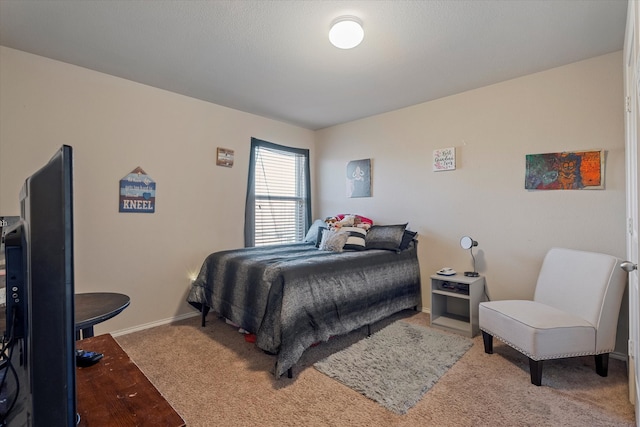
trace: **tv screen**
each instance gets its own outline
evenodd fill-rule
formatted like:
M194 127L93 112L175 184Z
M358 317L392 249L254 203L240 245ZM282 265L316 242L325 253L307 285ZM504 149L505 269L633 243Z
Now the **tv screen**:
M6 323L3 348L3 359L0 364L0 415L8 426L75 426L78 420L76 406L75 379L74 271L73 254L73 180L72 147L64 145L59 149L47 164L27 178L20 195L21 213L19 222L3 230L6 291Z

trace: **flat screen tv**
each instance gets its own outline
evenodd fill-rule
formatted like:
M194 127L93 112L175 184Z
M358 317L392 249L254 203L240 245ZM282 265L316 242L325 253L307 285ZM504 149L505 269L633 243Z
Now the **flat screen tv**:
M0 363L0 415L3 421L0 425L47 427L75 426L78 421L76 405L75 362L73 218L72 147L64 145L60 148L47 164L27 178L20 194L21 213L19 222L3 230L6 291L6 323Z

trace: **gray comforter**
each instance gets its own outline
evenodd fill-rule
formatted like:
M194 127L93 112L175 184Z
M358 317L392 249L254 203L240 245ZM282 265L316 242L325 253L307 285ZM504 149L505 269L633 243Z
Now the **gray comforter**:
M276 377L281 375L294 365L309 346L316 342L328 340L330 336L343 334L379 320L404 309L417 306L420 302L420 280L416 242L412 242L409 249L399 252L383 250L347 251L340 253L318 250L311 242L240 249L213 253L206 258L186 300L199 310L210 309L257 335L256 344L265 351L277 354Z

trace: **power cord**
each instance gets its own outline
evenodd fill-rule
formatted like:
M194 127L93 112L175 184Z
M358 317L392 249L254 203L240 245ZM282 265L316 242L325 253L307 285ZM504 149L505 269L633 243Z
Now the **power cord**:
M4 413L0 413L0 425L4 427L7 425L7 418L13 409L18 399L20 392L20 384L18 375L12 362L13 351L15 347L14 336L14 331L17 315L17 310L14 305L12 313L12 320L10 333L8 338L3 340L2 347L0 350L0 369L3 370L0 382L0 395L2 395L2 390L5 390L7 376L9 369L12 373L16 383L16 388L13 400L6 411ZM2 404L1 399L0 404Z

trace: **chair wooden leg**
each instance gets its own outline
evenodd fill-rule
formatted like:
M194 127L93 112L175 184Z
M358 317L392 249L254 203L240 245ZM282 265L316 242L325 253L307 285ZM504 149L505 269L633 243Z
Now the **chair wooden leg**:
M484 331L482 331L484 347L485 353L489 354L493 354L493 336Z
M531 379L531 383L537 386L541 386L541 385L543 362L542 360L537 361L530 358L529 357L530 373Z
M605 353L603 354L595 355L595 359L596 369L597 374L605 378L608 374L608 369L609 353Z

